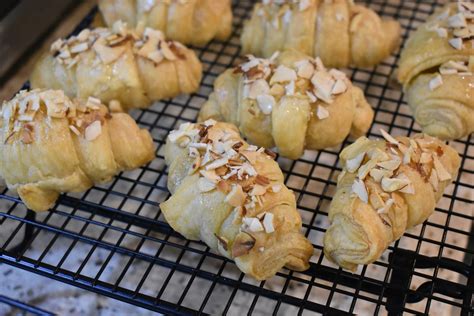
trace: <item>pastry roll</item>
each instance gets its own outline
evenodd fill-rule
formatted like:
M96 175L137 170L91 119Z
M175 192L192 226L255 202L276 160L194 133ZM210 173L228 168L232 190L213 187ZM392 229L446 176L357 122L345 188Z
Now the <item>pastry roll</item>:
M16 191L27 207L34 211L45 211L52 207L61 192L82 192L97 184L108 182L119 172L134 169L151 161L154 157L153 141L148 131L139 129L135 122L128 114L122 113L109 114L106 107L97 99L90 97L87 101L77 100L71 101L61 90L33 90L29 92L23 90L11 100L3 104L0 139L0 175L5 181L9 189Z
M424 133L446 140L459 139L474 132L474 18L474 2L459 2L455 4L448 4L432 16L410 36L401 55L398 78L403 85L407 96L407 101L413 112L416 122L420 124Z
M460 158L454 149L435 138L422 134L412 138L400 137L394 138L382 130L385 140L370 140L363 137L342 151L340 156L343 170L338 180L337 190L329 209L330 225L324 237L324 252L327 257L345 269L355 270L359 264L368 264L377 260L392 242L400 238L406 230L422 223L432 214L446 187L456 178L460 164Z
M323 0L281 1L270 0L257 3L254 8L251 18L245 22L241 40L243 53L269 58L274 52L289 49L294 49L311 56L319 56L328 67L366 66L376 65L391 54L399 46L401 29L399 23L393 20L382 20L374 11L359 5L354 4L351 0Z
M246 143L240 136L236 127L227 123L218 123L213 120L209 120L201 124L184 123L179 129L170 133L165 146L165 159L169 168L168 187L172 195L166 202L161 203L160 207L168 223L179 233L191 240L201 240L218 253L235 261L241 271L259 280L264 280L271 277L284 266L293 270L302 271L310 267L308 262L313 252L313 247L300 231L302 224L300 215L297 210L294 193L284 186L284 178L272 152Z
M164 40L163 34L159 31L148 28L141 34L129 30L121 23L116 23L113 29L96 28L92 30L86 29L77 35L65 40L60 39L51 45L51 51L44 54L37 63L31 77L32 88L62 89L70 97L88 98L92 96L100 99L104 102L109 103L113 100L125 110L149 107L153 101L174 97L182 93L191 93L198 90L202 74L202 68L201 64L193 51L188 49L178 42Z
M181 42L185 44L200 45L206 44L213 39L224 40L230 36L232 29L232 19L231 0L126 0L99 0L99 9L106 24L111 26L117 21L121 20L131 26L139 28L148 27L162 31L167 38Z
M351 83L343 72L325 68L319 58L314 59L295 51L286 51L281 54L275 54L271 59L263 59L247 56L246 62L233 69L229 69L216 79L214 90L207 103L203 105L199 117L200 122L210 118L230 122L238 126L243 135L253 144L268 148L277 146L280 154L288 158L297 159L302 155L305 149L320 149L337 146L350 134L357 138L365 134L370 126L374 115L372 109L365 99L362 91Z

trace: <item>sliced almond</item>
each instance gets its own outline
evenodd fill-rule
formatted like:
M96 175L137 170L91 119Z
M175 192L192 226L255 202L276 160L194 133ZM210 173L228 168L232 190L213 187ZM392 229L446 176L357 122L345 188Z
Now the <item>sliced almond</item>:
M389 193L397 191L402 189L410 184L410 181L407 179L383 177L381 183L382 188L385 192L389 192Z
M271 233L275 231L274 224L273 225L274 215L271 213L265 213L265 215L263 221L263 226L265 230L266 233Z
M448 172L437 156L434 154L433 153L433 158L434 168L436 169L437 175L440 181L445 181L450 180L452 179L452 175Z
M75 54L83 52L89 49L88 43L86 42L82 43L80 43L75 45L70 48L70 52Z
M463 40L460 38L453 38L448 41L451 46L457 50L462 50L463 48Z
M351 173L353 173L357 171L361 165L362 162L365 156L365 152L359 154L353 158L346 161L346 169Z
M365 185L363 181L359 179L356 179L352 185L352 192L356 194L358 198L364 202L364 203L368 203L368 193Z
M384 130L382 129L380 129L380 131L382 135L385 140L392 144L397 145L399 144L398 140L397 140L392 136Z
M384 177L391 177L393 174L393 172L389 170L385 170L374 168L369 171L370 176L377 182L380 183Z
M213 170L225 165L228 163L228 159L226 158L223 158L215 160L207 165L205 169L208 170Z
M375 168L377 161L373 159L369 161L363 165L359 167L358 172L358 178L364 180L370 172L371 170Z
M320 105L317 108L317 117L321 120L325 119L329 117L329 111L324 107Z
M309 98L311 103L313 103L317 102L317 97L310 91L306 91L306 94Z
M371 192L369 196L369 201L373 208L375 209L379 209L384 207L385 205L385 203L381 196L380 196L375 190Z
M439 179L437 175L437 173L435 169L432 169L430 175L429 179L428 179L434 190L436 193L439 189Z
M271 188L272 192L277 193L281 191L282 187L283 186L279 184L275 184L274 186L273 184Z
M99 121L95 121L89 125L85 130L85 134L84 136L87 141L93 141L98 138L101 134L102 133L102 129L101 122Z
M265 194L266 193L266 189L265 186L259 185L255 185L250 192L250 196L260 196Z
M198 179L198 187L201 193L202 192L209 192L215 189L216 187L216 183L207 179L203 177Z
M382 162L377 163L377 167L378 166L384 169L392 171L398 169L401 164L401 161L398 159L392 159L394 160L390 160Z
M433 91L439 87L443 84L443 80L440 74L437 74L436 76L432 78L429 82L429 88L432 92Z
M315 70L314 66L309 60L305 59L306 60L302 60L295 63L295 65L297 68L297 75L302 78L310 80L312 77Z
M72 132L78 136L80 136L81 133L80 132L74 125L70 125L69 127Z
M446 28L438 27L440 28L436 28L435 30L439 37L443 38L447 38L448 36L448 32Z
M282 83L286 82L295 81L297 80L297 76L296 71L286 66L282 65L280 65L275 71L270 81L270 84L277 83Z
M460 28L467 27L466 19L465 18L464 14L460 13L456 13L458 14L453 15L448 18L448 25L452 28Z
M264 231L264 228L259 219L255 217L245 217L241 220L243 221L244 230L246 230L252 232L257 232Z
M347 86L344 80L340 80L340 79L336 81L332 89L331 93L335 95L337 95L343 93L347 91Z

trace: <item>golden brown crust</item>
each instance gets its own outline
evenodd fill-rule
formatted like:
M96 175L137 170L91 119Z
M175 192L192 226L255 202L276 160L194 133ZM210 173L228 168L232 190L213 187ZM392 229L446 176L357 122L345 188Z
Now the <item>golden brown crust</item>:
M34 90L29 92L23 91L2 106L2 127L0 135L1 151L0 173L10 189L17 191L27 207L35 211L46 211L53 205L61 192L80 192L86 190L95 184L105 183L120 171L134 169L152 160L154 156L152 139L147 131L140 130L131 117L123 113L110 115L104 106L96 98L90 98L86 102L78 100L74 102L67 98L62 91L48 90Z
M210 96L208 102L203 105L198 120L202 121L211 118L227 121L237 125L242 133L250 142L263 147L277 146L280 154L293 159L299 158L305 149L320 149L337 146L350 134L355 137L365 135L373 119L373 111L359 88L353 86L344 73L335 69L326 69L319 59L314 59L295 51L287 51L271 59L259 59L249 55L247 61L234 69L228 70L216 80L213 92Z
M243 52L269 58L276 51L294 49L306 54L320 57L327 66L334 67L346 67L350 65L361 66L371 66L377 64L390 55L399 46L401 30L399 23L393 20L383 20L373 11L347 0L336 0L328 1L308 0L294 3L290 1L282 2L268 1L256 4L251 17L245 24L241 39Z
M363 137L359 139L352 145L343 150L340 156L343 170L338 181L338 187L330 207L329 216L331 224L324 237L324 252L327 257L346 269L355 270L359 264L368 264L378 259L391 243L401 237L406 230L423 222L433 213L436 202L440 199L445 188L456 178L460 163L460 158L454 149L434 138L424 135L418 135L413 138L401 137L393 138L384 133L386 139L373 141Z
M159 205L169 224L177 231L189 239L203 241L214 250L227 257L233 259L242 271L259 280L268 279L284 266L299 271L307 269L313 250L311 243L300 233L301 225L301 218L297 210L294 194L283 185L283 175L275 161L272 153L261 148L248 145L240 136L235 126L227 123L217 123L211 119L201 124L182 124L180 129L171 133L167 140L165 151L165 158L169 167L168 187L172 193L170 199Z
M232 25L232 13L230 0L189 0L185 1L179 0L155 0L151 1L133 0L99 0L99 8L102 16L106 24L111 27L115 22L121 20L127 23L131 27L150 27L164 32L167 38L181 42L185 44L200 45L204 45L213 39L224 40L230 36Z
M71 97L85 98L92 96L99 98L104 102L119 101L123 109L142 108L150 106L153 101L174 97L182 93L192 93L198 89L202 74L202 66L194 52L178 42L165 40L162 33L148 28L139 33L128 29L121 23L116 23L113 29L96 28L92 30L86 29L79 34L66 40L59 39L51 46L51 51L43 55L36 65L31 77L31 84L33 88L43 88L62 89Z

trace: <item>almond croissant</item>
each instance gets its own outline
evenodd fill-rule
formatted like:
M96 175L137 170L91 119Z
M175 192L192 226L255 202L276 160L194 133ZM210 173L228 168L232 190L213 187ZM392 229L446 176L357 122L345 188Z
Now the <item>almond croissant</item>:
M35 68L31 77L32 88L40 88L61 89L70 97L88 98L92 96L100 99L104 102L109 103L113 100L119 101L124 110L147 107L154 101L174 97L182 93L191 93L198 90L202 74L202 67L194 52L188 49L179 43L165 40L161 32L148 28L140 35L134 31L128 30L123 23L116 23L113 30L101 28L91 30L86 29L77 35L65 40L60 39L53 44L50 52L45 53L40 59Z
M77 100L72 102L61 90L33 90L29 92L22 91L11 100L3 104L0 139L0 175L5 181L9 189L16 191L28 208L34 211L45 211L52 207L61 192L82 192L97 184L110 181L112 177L121 171L134 169L151 161L154 157L153 141L148 131L139 129L135 122L128 114L122 113L109 114L105 106L101 105L101 101L91 97L85 102Z
M111 26L117 21L121 20L129 25L139 28L148 27L163 31L167 38L181 42L185 44L202 45L207 43L213 39L224 40L230 36L232 28L232 19L231 0L120 0L99 0L99 9L106 24Z
M271 59L260 59L249 55L246 62L233 69L229 69L216 79L214 90L207 103L203 105L199 117L200 122L210 118L233 123L238 126L243 135L252 143L259 146L270 148L276 145L281 155L294 159L299 158L305 149L320 149L337 146L350 134L357 138L365 134L370 126L374 115L372 109L365 99L362 91L351 84L344 73L335 69L326 69L319 58L313 59L295 51L287 51L279 55L275 54Z
M329 219L331 223L324 237L324 252L327 257L345 269L355 270L359 264L368 264L377 260L392 242L400 238L406 230L422 223L432 214L446 187L456 178L460 163L460 158L454 149L435 138L425 135L418 135L412 138L402 137L394 138L382 130L385 140L370 140L364 137L360 138L353 144L343 150L340 156L343 170L338 180L337 190L329 209Z
M355 4L350 0L315 0L285 1L267 0L255 5L251 19L245 22L244 28L241 39L243 53L253 54L257 56L269 57L276 51L294 49L311 56L319 56L328 67L369 66L376 65L391 54L399 46L401 29L399 23L393 20L383 20L372 10Z
M474 2L461 2L449 4L429 18L427 22L419 27L417 31L409 38L401 55L398 79L403 84L407 97L408 104L413 111L416 122L421 125L423 132L445 140L459 139L474 132Z
M173 195L160 206L166 219L173 228L187 238L193 240L202 240L210 247L222 255L234 260L241 271L259 280L269 279L284 266L297 271L306 270L309 266L308 262L313 252L312 244L299 232L302 226L301 218L296 208L295 196L284 184L283 175L271 152L245 143L240 136L235 126L227 123L217 123L211 119L201 124L184 123L169 135L165 149L165 158L169 168L168 188Z

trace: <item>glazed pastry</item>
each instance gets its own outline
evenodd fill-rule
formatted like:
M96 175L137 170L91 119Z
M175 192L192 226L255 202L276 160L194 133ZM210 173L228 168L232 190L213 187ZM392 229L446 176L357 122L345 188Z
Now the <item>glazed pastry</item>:
M272 152L246 143L240 136L236 127L227 123L217 123L211 119L201 124L184 123L179 129L171 132L166 142L165 153L166 162L169 167L168 187L173 196L159 206L169 224L179 233L191 240L201 240L218 253L228 258L233 259L241 271L259 280L264 280L271 277L284 266L293 270L302 271L308 268L313 249L312 245L300 232L302 225L301 218L296 208L295 196L284 184L284 178Z
M51 45L51 51L44 54L36 65L31 78L31 84L33 88L63 89L69 97L87 98L93 96L107 103L113 100L119 102L123 110L128 110L132 108L144 108L150 106L153 101L174 97L182 93L191 93L198 90L202 74L202 67L194 52L177 42L165 41L161 32L148 28L140 35L133 31L129 30L121 23L116 23L113 30L101 28L91 30L86 29L77 35L65 40L60 39Z
M241 39L243 53L269 58L274 52L289 49L294 49L311 56L319 56L328 67L367 66L376 65L389 56L399 46L401 30L399 23L393 20L383 20L372 10L355 4L350 0L313 0L291 1L265 0L255 5L250 21L246 21Z
M271 59L263 59L247 56L246 62L233 69L229 69L216 79L214 90L207 103L203 105L199 117L200 122L210 118L222 121L227 121L237 125L244 136L253 144L267 148L277 146L280 154L288 158L297 159L302 155L305 149L320 149L337 146L350 134L357 138L365 134L370 126L374 115L361 90L351 84L344 73L335 69L326 69L319 58L313 59L295 51L287 51L281 54L275 54Z
M29 92L23 90L11 100L2 104L2 123L0 137L0 174L10 190L16 191L27 207L34 211L45 211L52 207L61 192L82 192L97 184L108 182L119 172L134 169L151 161L154 157L153 141L148 131L139 129L135 122L128 114L122 113L109 114L106 107L98 99L90 98L86 101L77 100L71 101L61 90L33 90Z
M427 22L419 27L417 31L409 38L401 55L398 79L404 86L408 103L412 110L416 121L420 125L425 133L447 140L459 139L474 132L474 2L460 2L456 4L449 4L429 18Z
M393 137L382 130L385 140L370 140L363 137L342 151L340 157L343 169L338 181L337 190L329 208L329 219L331 224L324 237L324 252L327 257L345 269L355 270L359 264L368 264L377 260L392 242L400 238L406 230L422 223L432 214L446 187L456 178L460 164L460 158L454 149L435 138L421 134L412 138L402 137Z
M99 9L106 24L111 26L117 21L121 20L131 26L135 26L139 29L145 27L150 27L164 32L167 38L181 42L185 44L200 45L206 44L213 39L224 40L230 36L232 28L232 13L230 0L127 0L99 0Z

